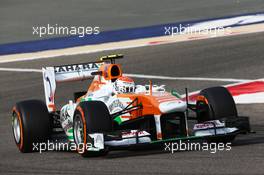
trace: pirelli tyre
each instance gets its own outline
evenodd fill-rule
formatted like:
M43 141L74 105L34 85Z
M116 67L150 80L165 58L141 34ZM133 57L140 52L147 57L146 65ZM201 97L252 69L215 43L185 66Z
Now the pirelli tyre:
M202 90L197 98L196 106L197 110L197 112L196 110L198 122L202 122L211 120L215 120L223 118L226 118L237 117L237 111L235 103L233 98L229 91L224 87L213 87Z
M112 122L110 114L107 107L103 102L99 101L85 101L80 103L79 103L75 111L73 121L73 131L74 141L76 145L78 153L82 155L84 157L97 156L101 156L106 155L108 151L105 147L99 151L92 151L87 149L88 147L86 146L90 146L91 138L88 134L97 133L104 133L112 130Z
M36 146L40 144L38 143L46 143L49 138L51 132L51 128L49 116L49 113L45 104L45 103L39 100L26 100L28 101L23 101L16 103L17 104L13 107L12 114L12 126L14 138L16 144L20 151L24 153L38 151Z

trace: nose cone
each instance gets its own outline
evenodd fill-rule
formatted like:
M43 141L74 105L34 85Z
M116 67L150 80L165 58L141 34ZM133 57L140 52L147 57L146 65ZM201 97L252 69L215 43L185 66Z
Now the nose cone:
M186 102L185 102L178 100L176 101L169 101L160 103L159 108L162 113L180 112L184 112L185 111L187 107Z

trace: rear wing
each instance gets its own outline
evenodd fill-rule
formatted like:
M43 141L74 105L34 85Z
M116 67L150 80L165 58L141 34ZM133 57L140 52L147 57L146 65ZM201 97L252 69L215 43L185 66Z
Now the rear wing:
M93 73L97 72L101 66L103 64L107 62L113 63L115 59L121 58L124 56L120 54L116 54L118 55L113 55L105 56L100 58L100 61L94 62L75 64L63 65L59 66L49 67L42 68L45 97L46 104L48 108L49 112L53 112L56 110L55 103L55 99L56 85L57 83L73 81L80 81L88 79L93 78Z

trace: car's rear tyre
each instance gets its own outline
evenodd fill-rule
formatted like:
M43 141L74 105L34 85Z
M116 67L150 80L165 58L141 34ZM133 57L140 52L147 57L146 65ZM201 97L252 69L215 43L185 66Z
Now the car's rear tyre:
M234 100L232 96L226 88L222 87L210 87L212 88L208 88L201 91L197 99L196 105L197 109L197 116L198 122L202 122L224 118L237 117L237 111L236 106Z
M74 92L74 100L75 102L81 97L87 93L87 91L81 91L79 92Z
M108 132L112 130L112 122L110 114L107 107L103 102L99 101L85 101L80 103L79 103L75 111L73 121L73 131L74 141L78 149L78 153L82 155L83 157L96 156L101 156L107 154L108 150L105 148L104 150L98 151L89 151L85 148L79 146L87 145L89 138L89 133L103 133Z
M43 102L39 100L26 100L28 101L23 101L19 102L13 107L12 116L12 124L14 139L20 151L24 153L29 152L38 151L35 146L35 149L33 145L33 144L37 146L40 142L41 143L47 142L51 132L51 128L48 109L47 108L44 102Z

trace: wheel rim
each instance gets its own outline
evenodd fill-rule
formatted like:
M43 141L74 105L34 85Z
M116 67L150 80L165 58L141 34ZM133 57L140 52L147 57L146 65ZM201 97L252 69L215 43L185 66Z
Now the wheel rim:
M75 142L77 145L78 146L82 144L83 144L84 140L84 128L82 120L80 115L76 115L75 117L74 124L74 138Z
M19 143L21 138L21 133L19 121L18 117L15 113L13 116L12 128L13 126L13 131L16 143Z

